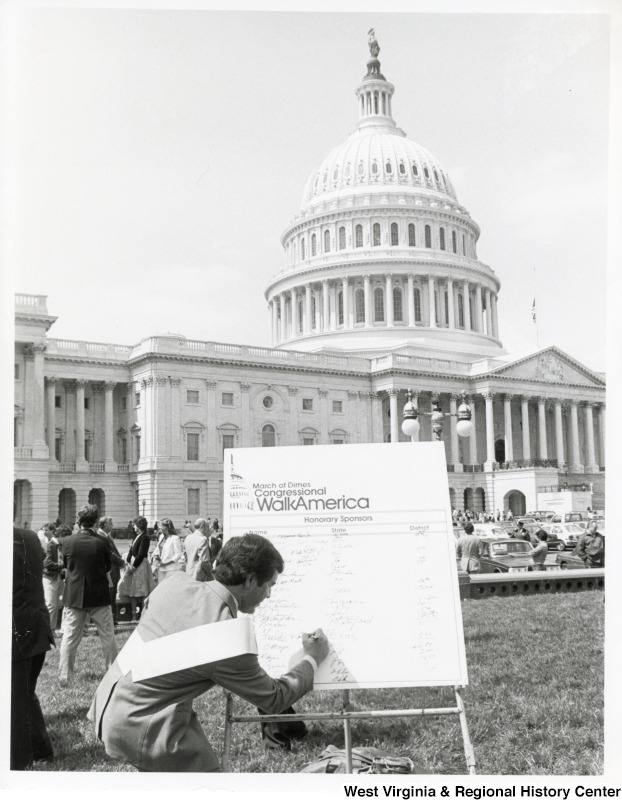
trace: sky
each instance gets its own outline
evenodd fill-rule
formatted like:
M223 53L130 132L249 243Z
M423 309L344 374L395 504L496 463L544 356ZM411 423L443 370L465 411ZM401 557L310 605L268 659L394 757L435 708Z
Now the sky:
M14 291L48 295L48 313L58 317L50 337L133 344L150 335L172 331L199 340L270 345L270 318L263 292L272 275L286 266L280 236L300 207L302 191L309 174L355 128L358 114L354 90L366 71L368 29L375 27L383 75L396 86L392 112L397 125L436 156L451 178L459 199L482 229L477 254L502 280L498 306L500 336L508 353L554 344L593 370L605 370L609 79L609 22L603 14L409 13L307 13L24 7L15 12L6 59L12 76L8 84L12 201L7 213L5 263L12 265ZM537 326L530 317L536 297Z

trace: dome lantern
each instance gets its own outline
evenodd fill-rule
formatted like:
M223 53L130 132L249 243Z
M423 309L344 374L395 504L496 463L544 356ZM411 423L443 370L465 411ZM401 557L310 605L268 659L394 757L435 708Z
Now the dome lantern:
M355 91L359 106L359 120L357 128L361 129L381 126L396 131L396 126L391 114L391 101L395 86L388 82L380 70L380 62L377 58L380 48L375 37L375 32L373 28L368 32L368 42L371 55L371 59L367 62L367 73Z

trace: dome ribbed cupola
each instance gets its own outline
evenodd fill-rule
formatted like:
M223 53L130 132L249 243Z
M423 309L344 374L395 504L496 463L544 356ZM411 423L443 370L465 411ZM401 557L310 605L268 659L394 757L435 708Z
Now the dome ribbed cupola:
M357 127L342 144L334 148L308 178L302 196L301 209L282 236L288 267L273 277L266 292L272 315L273 346L303 350L346 350L363 354L404 348L435 353L452 351L452 357L467 359L499 353L496 304L500 283L491 268L478 261L476 251L479 228L464 207L459 205L451 180L434 155L411 139L396 125L391 111L395 87L383 76L378 55L380 50L373 29L368 33L370 54L365 75L355 91L358 111Z

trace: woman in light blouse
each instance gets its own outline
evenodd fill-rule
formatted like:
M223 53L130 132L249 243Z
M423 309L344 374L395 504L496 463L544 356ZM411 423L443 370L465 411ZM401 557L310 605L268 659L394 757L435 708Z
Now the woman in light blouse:
M170 519L166 518L161 521L159 526L161 534L159 539L157 553L154 564L157 568L158 582L160 583L173 573L184 568L185 559L182 541L176 532L173 522Z

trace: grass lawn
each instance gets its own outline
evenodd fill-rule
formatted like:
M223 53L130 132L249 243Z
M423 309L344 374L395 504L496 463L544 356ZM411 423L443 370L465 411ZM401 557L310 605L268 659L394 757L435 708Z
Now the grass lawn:
M603 736L604 594L599 591L589 592L462 601L469 682L463 694L479 774L596 775L603 773ZM103 674L103 661L97 637L89 634L78 648L75 683L68 689L60 689L57 684L58 648L49 654L38 684L38 693L57 757L52 764L36 764L34 770L81 771L134 771L108 757L85 716L93 694ZM441 774L465 774L466 766L458 717L416 719L402 718L353 721L353 744L379 747L395 755L409 756L428 771ZM308 722L309 734L288 753L263 750L258 724L236 724L233 730L232 772L294 773L318 757L327 744L344 747L342 722ZM354 709L454 706L453 690L441 689L360 690L349 693ZM215 750L222 747L224 724L224 693L216 687L195 702L195 709ZM298 702L297 711L338 709L341 699L340 692L318 692ZM251 706L236 698L235 713L256 713ZM119 648L128 636L129 631L116 634Z

